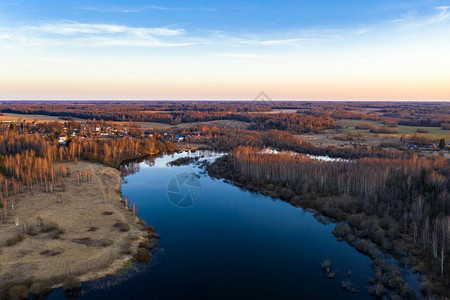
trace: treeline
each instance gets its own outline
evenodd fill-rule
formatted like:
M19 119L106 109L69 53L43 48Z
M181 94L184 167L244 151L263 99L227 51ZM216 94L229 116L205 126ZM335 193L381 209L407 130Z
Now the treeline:
M37 134L20 134L12 130L4 130L0 135L0 154L3 158L18 153L27 153L32 157L38 157L47 159L51 163L55 162L74 161L79 159L83 159L101 162L111 166L117 167L122 161L140 157L161 152L170 152L176 150L176 145L169 141L162 141L154 137L144 138L133 138L129 137L122 138L94 139L75 136L68 141L66 146L60 146L58 142L53 140L47 136L43 137Z
M378 121L383 122L386 126L401 125L421 127L439 127L446 123L450 123L450 105L447 103L432 102L422 103L418 102L414 103L410 102L396 103L368 103L362 102L358 103L352 102L348 102L343 104L334 106L334 110L331 116L336 119L354 119Z
M276 154L253 147L239 147L209 166L210 175L227 178L242 186L260 191L302 207L310 207L335 220L343 222L335 232L337 236L346 240L360 251L374 259L374 270L378 272L386 264L371 247L372 243L385 253L391 253L400 260L407 260L428 276L423 288L425 294L431 289L438 294L449 297L450 293L450 224L449 220L450 210L449 180L450 170L447 160L443 157L421 158L415 156L399 158L367 158L345 161L326 162L313 160L303 155L284 152ZM400 291L404 283L390 270L390 274L377 274L377 281Z
M42 189L46 192L53 192L56 187L62 187L62 179L67 173L67 168L63 165L54 166L55 162L75 161L82 159L101 162L111 166L118 167L122 161L162 152L173 151L177 148L173 143L160 141L154 138L138 139L131 138L94 140L75 137L64 147L46 137L42 137L38 135L20 134L12 130L7 130L0 133L0 202L2 209L0 218L5 218L8 214L8 207L13 208L18 200L18 194L26 192L38 192Z
M269 147L301 153L322 156L345 158L351 159L367 157L390 158L399 158L408 157L412 154L402 152L387 150L373 146L363 146L358 144L354 144L353 148L343 148L329 147L325 148L317 147L310 143L305 142L305 140L298 138L293 134L285 131L271 130L262 132L252 130L211 127L204 125L200 127L202 132L208 139L203 141L208 145L215 150L228 151L240 146L265 147Z
M271 130L275 130L288 131L294 133L298 133L319 132L328 129L334 129L336 126L335 121L331 117L322 115L318 116L294 113L286 114L281 113L279 114L255 114L250 120L251 124L249 127L250 130L264 131Z
M151 112L147 111L135 111L133 110L117 112L113 110L104 110L98 111L94 110L78 111L67 110L57 111L52 111L43 109L32 111L28 109L25 111L17 109L5 108L3 112L20 113L27 113L40 114L64 117L68 116L86 119L94 119L108 121L147 122L154 122L175 125L185 123L224 120L248 122L251 129L261 131L276 129L296 133L319 132L326 129L334 129L336 126L335 122L331 117L324 115L320 115L291 113L287 114L281 113L263 113L227 111L197 111L193 110L185 111L155 111Z

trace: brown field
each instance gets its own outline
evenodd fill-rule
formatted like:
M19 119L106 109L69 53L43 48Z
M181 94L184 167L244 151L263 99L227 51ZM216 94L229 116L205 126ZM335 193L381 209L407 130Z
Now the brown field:
M189 128L195 125L204 125L221 127L236 128L240 128L242 129L247 127L248 123L240 121L230 120L216 120L214 121L196 122L177 124L179 125L173 125L161 123L151 122L137 122L133 123L139 125L141 129L146 130L151 130L155 129L162 130L176 128ZM118 122L121 126L125 126L130 123L122 122Z
M34 281L49 279L56 285L69 274L77 276L83 281L91 280L111 274L116 272L131 260L131 256L140 241L144 240L143 226L138 223L138 218L122 204L120 192L121 175L118 170L95 163L80 162L76 164L72 163L67 164L71 174L63 180L63 188L57 188L54 193L27 193L20 196L18 206L15 210L20 218L20 225L16 227L12 216L0 221L0 282L17 282L27 279ZM80 170L89 170L92 174L91 182L82 182L77 186L75 173ZM12 246L7 246L7 240L15 237L22 233L25 239ZM129 224L129 230L124 232L112 225L118 223ZM54 222L61 230L54 229L49 232L45 232L44 228ZM35 230L35 235L24 233L23 223L27 223L28 231ZM37 221L38 216L42 218L42 226L38 228ZM62 197L62 202L57 201L59 193Z
M302 134L296 135L297 138L304 139L305 141L314 145L317 147L325 147L348 148L353 148L353 143L358 143L362 145L373 146L378 146L384 142L395 143L399 143L400 139L395 137L383 137L377 136L373 134L361 135L362 136L355 135L350 140L341 139L347 134L334 130L328 130L327 133L313 134Z
M179 125L172 125L163 123L151 122L134 122L139 125L141 129L146 130L160 129L183 128L188 128L195 125L204 125L221 127L236 128L246 128L248 124L246 122L230 120L216 120L214 121L196 122L177 124ZM14 121L25 121L30 122L34 121L45 122L50 122L54 121L65 122L66 120L59 119L60 117L45 115L34 115L6 113L2 113L0 117L0 121ZM122 126L126 126L130 123L126 122L115 122ZM80 122L86 121L85 119L75 118L71 119ZM157 113L155 112L148 112L151 113Z
M295 113L300 109L274 109L270 111L258 112L249 112L249 114L262 114L260 113L269 114L274 114L281 113L288 114Z
M49 122L56 121L65 122L65 120L59 119L61 118L56 116L40 115L35 115L7 113L3 113L0 117L0 121L24 121L24 120L28 122L36 121L45 122ZM80 121L85 121L82 119L76 118L72 118L73 120Z

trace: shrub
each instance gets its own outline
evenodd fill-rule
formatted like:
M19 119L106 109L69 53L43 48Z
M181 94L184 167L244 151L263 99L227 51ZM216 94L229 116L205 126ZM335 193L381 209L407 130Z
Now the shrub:
M36 296L39 296L36 298L46 298L46 295L51 291L52 285L53 285L51 281L47 279L44 279L33 283L30 288L30 293L31 293Z
M0 282L0 299L7 299L9 290L10 284L9 282Z
M347 234L345 237L345 239L350 245L354 245L354 242L355 244L357 238L356 238L354 234L350 233L351 234Z
M390 225L390 223L389 219L385 218L383 218L379 220L379 224L381 228L385 230L389 229Z
M374 234L372 238L373 241L379 244L383 244L382 243L385 237L384 231L381 229L379 230L377 230Z
M385 279L384 277L383 283L387 288L392 289L399 289L404 285L404 281L403 280L398 273L399 272L392 272L394 273L389 273L385 274Z
M143 248L139 248L134 256L134 260L139 263L144 263L149 261L151 257L151 255L147 250Z
M108 239L102 239L98 241L97 241L96 245L100 247L108 247L112 245L113 243L114 242Z
M87 231L90 232L94 232L98 230L99 228L94 226L93 227L89 227Z
M70 276L66 278L63 283L63 289L66 296L70 298L72 297L76 297L81 294L82 286L80 280L76 277L72 276Z
M334 231L333 229L333 233L336 237L340 238L344 238L347 235L351 233L351 229L343 222L339 222L335 227Z
M363 215L361 214L357 214L349 216L347 223L352 227L358 227L363 219Z
M360 239L356 242L355 247L356 249L361 252L365 254L369 254L370 250L374 247L373 246L371 243L364 239Z
M51 233L50 236L52 239L60 239L60 233L56 231L55 231Z
M58 224L54 222L47 222L49 223L44 223L42 226L41 231L45 233L50 233L50 237L53 239L59 239L61 234L65 234L65 230L61 228L60 228Z
M45 233L46 233L54 231L59 231L59 225L57 223L53 222L49 222L47 223L43 223L41 231Z
M386 126L373 126L370 130L370 132L375 133L380 133L393 134L397 133L397 130L395 128L391 128Z
M143 241L139 243L138 248L150 249L148 248L150 248L149 243Z
M87 246L93 246L95 243L95 241L88 237L84 237L86 238L78 238L72 239L72 243L73 242Z
M45 250L41 252L40 251L40 255L46 256L49 257L58 255L62 253L64 251L58 250Z
M331 264L330 260L325 260L322 264L321 266L323 271L327 273L331 272L330 271L330 268Z
M416 131L418 133L429 133L429 130L425 128L417 128Z
M8 246L12 246L22 241L23 241L24 237L23 234L18 234L16 237L6 240L5 245Z
M403 299L417 299L415 291L406 283L400 288L400 294Z
M33 225L29 225L27 228L26 233L31 236L34 236L38 235L39 231L38 228Z
M368 288L369 294L377 298L381 298L382 295L385 294L385 290L382 284L381 283L377 283L377 284L372 286Z
M130 229L130 225L122 222L118 222L113 225L113 227L114 227L118 229L122 232L128 232Z
M10 300L18 300L27 299L28 297L28 287L25 285L15 285L10 288L8 295Z

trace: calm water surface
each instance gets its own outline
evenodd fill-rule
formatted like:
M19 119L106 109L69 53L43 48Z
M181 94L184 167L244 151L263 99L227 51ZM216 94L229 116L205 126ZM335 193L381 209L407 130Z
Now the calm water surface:
M140 210L139 215L155 228L160 235L159 248L154 251L152 262L138 271L129 270L119 275L83 285L84 291L80 299L366 299L370 299L366 294L367 280L373 274L369 258L361 254L344 242L338 242L332 235L334 224L325 225L316 220L311 213L270 197L244 191L222 180L212 179L197 165L169 167L165 163L189 154L183 153L156 158L152 164L144 162L139 164L139 171L124 178L122 189L123 195L129 195L132 202L137 204ZM200 200L191 208L179 208L170 201L166 191L171 178L181 173L195 173L202 186ZM348 270L353 271L350 280L358 286L361 292L354 295L341 290L340 281L347 279ZM335 280L328 280L321 269L321 263L326 259L330 259L333 270L340 270ZM50 299L62 298L62 290L56 290L50 295ZM187 192L181 188L180 193Z

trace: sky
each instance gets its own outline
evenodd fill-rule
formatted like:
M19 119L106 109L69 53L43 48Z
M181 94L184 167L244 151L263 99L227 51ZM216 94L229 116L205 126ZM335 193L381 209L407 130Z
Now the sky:
M320 0L308 1L292 0L162 1L72 0L0 0L0 100L103 100L112 99L135 100L252 100L262 91L275 100L450 100L450 1L434 0L369 0Z

